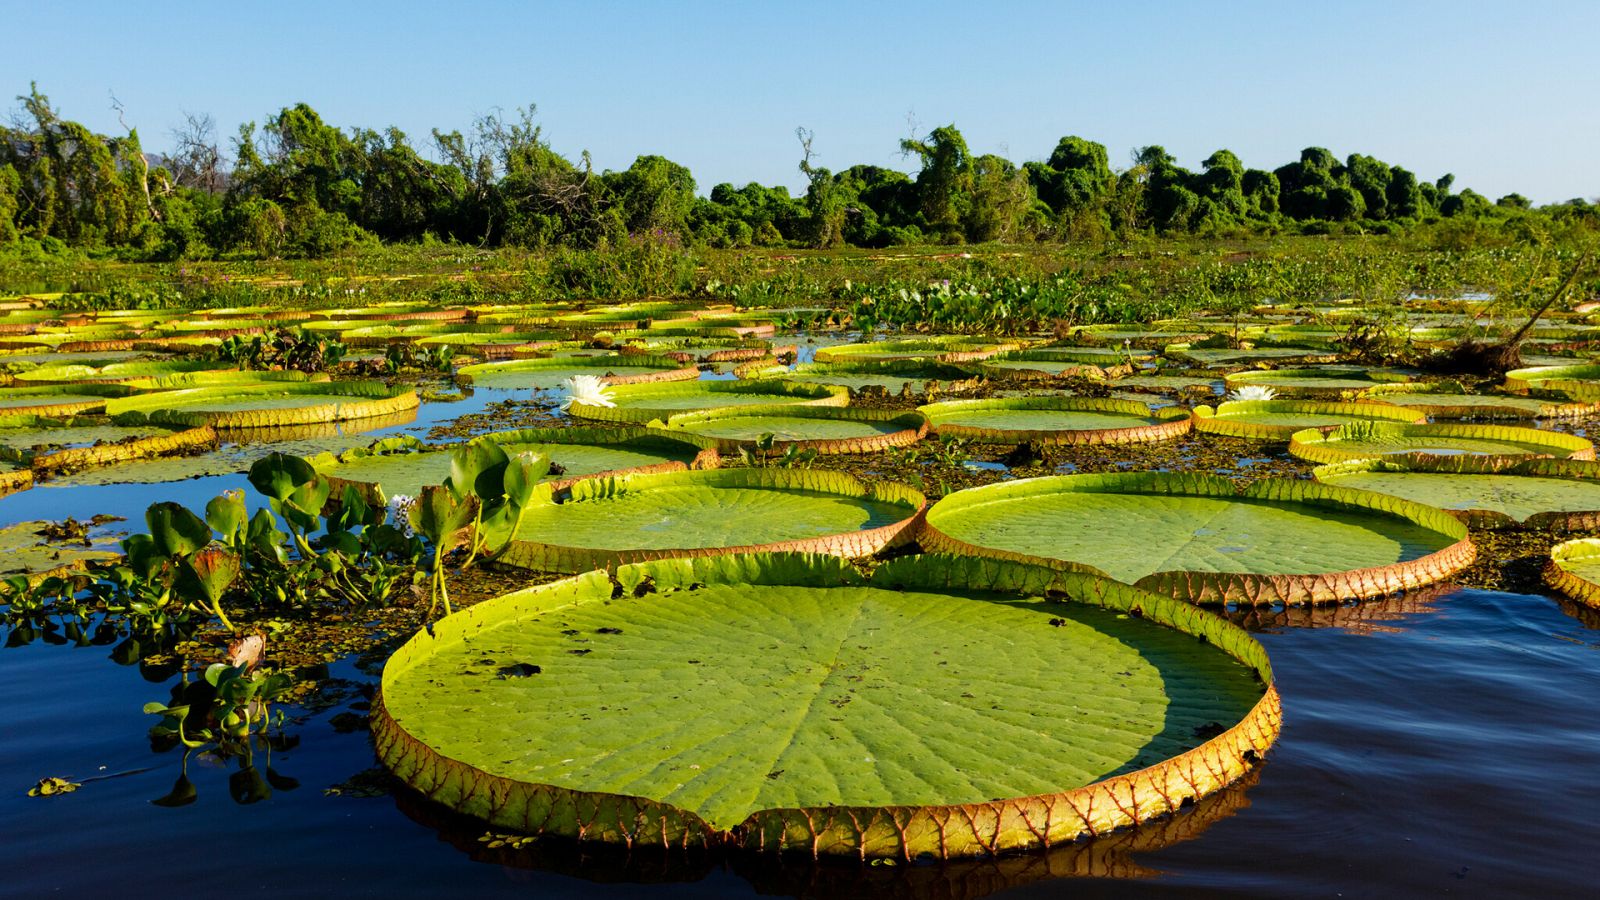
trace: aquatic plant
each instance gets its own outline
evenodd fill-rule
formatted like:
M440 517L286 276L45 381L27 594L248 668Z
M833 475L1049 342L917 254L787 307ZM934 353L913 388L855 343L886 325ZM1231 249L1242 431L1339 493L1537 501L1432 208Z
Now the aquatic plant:
M612 408L616 406L610 389L602 377L591 375L573 375L563 382L564 395L559 408L564 412L568 411L575 402L595 407Z
M447 615L451 612L446 576L446 555L459 546L466 547L466 557L460 568L471 566L479 557L495 558L506 550L522 522L525 511L535 488L549 471L550 458L542 454L519 454L513 457L492 440L480 438L450 452L450 474L441 485L424 487L420 496L407 508L406 517L415 534L426 539L432 550L429 616L442 606Z
M1276 395L1276 390L1270 386L1264 385L1246 384L1234 388L1228 392L1226 399L1232 401L1266 401L1274 399Z
M347 353L347 347L337 339L305 329L295 331L279 328L270 336L233 334L223 339L215 349L217 359L235 364L241 369L266 370L289 370L307 373L321 373L337 368Z

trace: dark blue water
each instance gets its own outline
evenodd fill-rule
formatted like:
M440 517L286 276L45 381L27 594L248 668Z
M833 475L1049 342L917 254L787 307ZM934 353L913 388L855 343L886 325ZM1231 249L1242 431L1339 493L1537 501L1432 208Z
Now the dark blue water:
M1390 601L1282 616L1328 628L1256 621L1274 663L1286 710L1283 736L1254 781L1143 837L1138 833L1018 859L935 867L859 868L752 859L717 860L615 855L555 843L524 852L485 850L470 823L453 822L412 798L329 796L323 790L375 765L365 732L339 733L331 722L364 700L357 691L323 712L298 715L286 730L299 744L270 753L274 775L300 783L249 806L231 799L229 781L240 763L192 759L187 769L199 795L193 804L175 810L152 805L179 776L179 752L152 753L142 703L165 699L167 688L107 659L109 647L30 646L0 650L0 690L7 712L0 749L0 814L9 864L0 892L10 896L158 895L185 883L238 896L501 896L751 896L760 895L1040 896L1105 891L1273 896L1496 895L1591 896L1594 849L1600 846L1600 634L1572 608L1542 596L1459 590L1407 602ZM23 792L45 774L87 781L77 793L50 799L27 798ZM355 685L372 679L345 661L331 673ZM1138 877L1132 881L1070 877L1082 873ZM258 750L254 768L265 771L265 750Z
M750 857L716 858L612 852L551 841L518 851L489 849L478 838L484 831L404 794L364 797L325 792L376 765L365 731L340 728L363 713L374 675L346 659L335 664L316 709L290 708L285 744L257 747L251 763L194 756L186 764L196 800L176 809L151 803L172 791L183 765L180 751L153 752L142 705L168 699L169 672L114 662L115 635L79 647L61 637L0 649L0 840L6 862L0 896L169 896L180 892L272 897L548 896L555 897L852 896L957 897L1160 894L1252 896L1593 896L1593 860L1600 833L1600 615L1547 596L1444 589L1404 598L1326 609L1240 615L1269 649L1285 703L1282 739L1252 778L1169 822L1041 854L957 864L866 868ZM243 476L222 476L169 484L37 489L0 499L0 522L112 512L137 520L148 503L172 499L198 508L224 488L244 486ZM513 395L484 389L462 402L424 405L420 419L384 431L409 434ZM24 796L39 778L54 775L84 783L75 794L45 799Z

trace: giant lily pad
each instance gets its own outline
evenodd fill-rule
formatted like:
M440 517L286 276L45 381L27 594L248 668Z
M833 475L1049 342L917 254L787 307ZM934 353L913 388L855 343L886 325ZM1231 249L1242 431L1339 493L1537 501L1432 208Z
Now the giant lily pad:
M28 371L41 366L82 365L98 368L114 363L127 362L144 357L142 353L132 350L98 352L85 351L77 352L63 352L55 351L38 353L5 351L0 353L0 365L14 372Z
M1047 846L1140 823L1214 791L1243 775L1277 735L1280 710L1265 652L1245 631L1194 607L1091 576L986 561L916 558L885 565L865 584L844 565L788 554L655 562L590 573L497 598L446 618L405 644L386 664L372 728L379 757L404 781L438 803L515 831L638 846L724 846L865 858L962 857Z
M714 440L720 451L729 452L741 449L754 449L769 435L772 441L770 449L781 451L786 448L811 449L823 454L868 453L913 443L926 435L929 423L920 413L890 410L797 406L791 405L769 407L735 407L682 414L671 417L663 423L666 430L687 432Z
M308 458L324 452L337 453L371 444L367 426L372 423L403 424L407 419L386 416L359 420L350 423L215 430L222 447L195 455L173 455L120 462L115 465L84 470L72 469L65 474L52 473L51 487L75 487L88 485L161 483L245 472L256 461L274 452Z
M1475 527L1494 528L1520 524L1544 530L1600 529L1600 466L1592 461L1508 458L1492 466L1472 466L1473 457L1427 460L1366 459L1319 466L1312 473L1320 482L1395 496L1443 509Z
M1162 352L1165 356L1207 367L1220 367L1260 362L1281 362L1287 360L1326 355L1326 350L1310 348L1272 347L1241 349L1222 347L1206 347L1180 343L1166 346Z
M1291 435L1289 451L1293 456L1310 462L1327 463L1372 457L1405 456L1427 457L1468 455L1502 457L1546 456L1577 459L1594 459L1594 450L1591 442L1564 433L1500 425L1446 424L1407 425L1391 423L1365 422L1345 425L1326 433L1312 428Z
M1053 347L1000 353L981 361L978 365L982 371L995 375L1011 375L1025 377L1041 377L1082 376L1102 379L1105 375L1104 368L1120 366L1136 367L1140 362L1153 356L1152 352L1143 350L1077 347Z
M1118 378L1107 383L1112 387L1117 389L1159 393L1193 393L1212 397L1222 385L1222 380L1200 377L1176 375L1157 375L1136 375Z
M580 478L638 472L680 471L690 468L714 468L720 460L708 441L696 443L693 435L678 437L639 427L575 427L567 428L527 429L485 435L510 454L533 453L548 455L556 468L544 479L566 487ZM326 453L314 461L334 484L336 496L346 484L355 487L370 503L380 496L419 496L424 486L442 484L450 472L450 449L429 449L415 442L389 440L372 449L356 448L336 457Z
M783 377L789 381L843 386L855 392L871 387L880 387L891 394L907 391L920 394L928 392L930 386L937 390L950 390L973 379L969 372L951 365L918 359L830 363L810 363L799 365Z
M139 422L147 421L194 425L209 424L219 428L251 428L324 423L388 415L416 408L420 402L414 390L373 381L349 381L345 382L292 382L238 385L155 392L108 401L105 412L124 421Z
M1497 394L1469 394L1452 385L1401 384L1376 387L1362 394L1366 399L1413 409L1434 419L1471 420L1512 420L1542 418L1570 418L1590 414L1600 408L1592 403L1577 403L1538 398Z
M114 362L99 366L86 364L68 364L41 366L16 375L17 382L42 385L59 384L114 383L132 380L209 371L219 371L219 363L197 360L138 360L125 362Z
M562 382L576 375L597 375L611 385L692 380L699 377L699 369L665 357L614 354L600 357L570 357L483 363L461 367L456 375L478 386L490 388L549 390L558 388Z
M7 462L0 461L0 497L30 489L34 484L33 474L30 468L23 467Z
M944 362L962 362L984 359L1001 352L1019 349L1022 343L997 339L985 339L959 335L949 335L874 341L861 343L836 345L817 349L814 360L821 363L831 363L897 360L922 360Z
M1236 492L1231 482L1215 476L1140 472L1050 477L1007 482L961 491L944 498L930 510L920 542L927 549L1064 565L1086 566L1152 591L1201 602L1293 603L1322 602L1376 596L1441 580L1471 563L1474 553L1463 524L1439 510L1388 496L1288 479L1261 479Z
M1524 392L1557 393L1578 402L1589 403L1600 402L1600 365L1585 364L1581 365L1540 366L1514 370L1507 373L1505 379L1505 388L1511 391Z
M574 572L624 563L678 556L708 556L742 552L784 550L864 557L914 537L927 501L921 493L894 482L865 483L841 472L827 470L746 468L593 478L572 485L570 498L560 503L549 484L538 488L502 561L537 570Z
M237 370L205 370L157 376L128 378L119 383L135 391L162 391L206 387L248 387L265 384L317 382L328 383L331 379L325 374L310 375L293 370L245 371Z
M98 543L86 546L81 543L73 544L47 541L41 534L53 523L42 521L25 521L0 528L0 576L23 575L34 581L53 575L81 569L90 562L114 560L121 555L114 550L114 543Z
M58 417L100 412L104 410L108 398L128 393L126 388L113 385L90 385L77 386L37 386L0 388L0 415L10 416L27 415Z
M1366 390L1380 384L1409 381L1407 374L1390 370L1367 369L1354 366L1331 366L1312 369L1289 369L1239 372L1225 376L1225 382L1230 389L1251 385L1268 386L1280 395L1309 398L1336 399L1344 395Z
M1192 327L1190 323L1172 321L1164 323L1143 324L1132 323L1107 324L1083 326L1072 331L1070 336L1073 340L1104 346L1122 345L1150 349L1161 349L1172 344L1206 340L1209 335Z
M1294 433L1308 428L1329 429L1352 422L1381 421L1420 423L1425 419L1421 412L1374 403L1280 400L1252 401L1225 401L1216 408L1198 405L1193 411L1193 426L1198 431L1259 440L1288 441Z
M1565 594L1589 606L1600 608L1600 540L1590 538L1574 540L1559 544L1551 549L1550 561L1545 570L1546 581L1553 587Z
M52 475L134 460L201 452L216 447L218 440L215 430L209 426L176 429L154 425L123 426L90 419L55 420L30 416L0 416L0 456L25 463L40 474Z
M1047 396L1028 396L1008 398L938 402L920 407L938 435L997 443L1108 444L1158 441L1178 437L1191 429L1188 411L1179 409L1153 410L1142 402L1124 399Z
M0 457L23 460L53 449L80 449L102 443L112 443L169 434L170 430L157 426L121 426L109 423L102 419L86 418L55 419L33 416L0 416Z
M682 383L626 385L611 389L610 394L614 407L606 407L574 402L569 410L572 415L595 420L641 424L687 411L727 407L788 404L826 406L846 406L850 395L846 389L828 385L807 385L771 380L747 381L699 381Z

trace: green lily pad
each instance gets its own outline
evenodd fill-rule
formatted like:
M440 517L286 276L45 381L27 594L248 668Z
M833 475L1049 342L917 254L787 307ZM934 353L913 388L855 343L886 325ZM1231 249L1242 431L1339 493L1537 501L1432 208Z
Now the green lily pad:
M536 491L502 560L509 564L549 571L580 571L614 564L683 555L720 555L741 551L794 550L863 557L910 538L926 499L918 492L893 482L865 483L840 471L745 468L595 478L572 484L570 498L560 502L547 484Z
M1504 386L1507 390L1520 392L1535 391L1563 395L1574 401L1588 403L1600 402L1600 365L1590 364L1574 365L1536 366L1513 370L1506 373Z
M913 359L830 363L809 363L796 366L791 372L777 376L792 382L843 386L855 393L870 387L880 387L890 394L898 394L909 389L913 393L925 393L931 384L934 390L949 390L974 377L966 370L947 364Z
M980 359L1002 352L1020 349L1021 344L1016 341L977 338L961 335L948 335L874 341L819 348L814 355L818 363L835 363L898 360L920 360L935 361Z
M1175 344L1164 347L1163 354L1169 357L1209 367L1218 367L1266 361L1278 361L1324 355L1327 350L1314 348L1269 347L1246 349L1194 347L1186 344Z
M1568 541L1557 545L1551 549L1551 560L1545 571L1547 583L1576 600L1592 607L1600 608L1600 540L1590 538Z
M1151 351L1143 350L1079 347L1052 347L1001 353L982 361L980 367L984 372L1001 375L1008 374L1026 376L1030 375L1047 377L1075 373L1087 367L1108 367L1122 365L1138 365L1139 361L1154 356Z
M1153 410L1143 402L1112 398L1085 398L1054 396L1025 396L994 399L949 401L922 406L918 409L927 416L935 432L942 436L1003 443L1125 443L1163 440L1179 436L1190 429L1188 412L1180 409Z
M32 579L82 568L88 562L112 560L120 556L113 541L91 545L47 542L40 534L41 530L53 524L45 521L25 521L0 528L0 576L25 575Z
M1559 458L1594 459L1594 450L1591 442L1565 433L1501 425L1445 424L1408 425L1391 423L1367 422L1345 425L1327 433L1312 429L1294 433L1290 439L1290 453L1300 459L1320 464L1365 458L1404 455L1427 456L1551 456Z
M702 381L655 384L639 384L618 386L609 390L613 408L574 402L568 410L574 416L602 421L634 423L641 424L686 411L741 406L798 404L802 405L845 406L848 402L848 390L830 385L808 385L772 380Z
M109 398L128 393L126 388L109 385L83 385L79 386L36 386L0 388L0 414L7 415L67 416L102 412Z
M219 428L255 428L325 423L387 415L417 408L420 399L410 388L394 387L375 381L349 381L345 382L295 382L248 384L154 392L107 401L106 413L125 422L147 421L189 425L211 424Z
M1252 483L1239 494L1225 478L1145 472L1039 478L996 484L948 495L930 510L920 542L927 549L1087 567L1137 586L1198 601L1317 602L1374 596L1439 580L1471 562L1473 553L1464 525L1439 510L1375 494L1286 479L1268 479Z
M1326 429L1354 422L1395 421L1406 423L1421 423L1424 413L1376 403L1354 403L1284 400L1248 401L1225 401L1217 407L1199 406L1192 411L1195 430L1251 439L1286 441L1296 432L1309 428Z
M168 429L152 426L121 426L107 423L85 422L80 421L75 423L62 423L52 426L41 423L30 426L11 426L0 421L0 449L0 455L7 455L7 451L20 455L29 455L33 451L46 448L57 449L90 447L100 443L112 443L172 433Z
M21 370L48 365L81 365L99 367L115 363L123 363L139 359L145 356L142 352L133 350L96 352L89 351L73 352L46 352L40 353L18 352L8 352L0 353L0 365L13 370Z
M507 595L446 618L402 647L387 663L373 729L379 756L401 779L453 809L523 832L638 845L715 845L870 857L965 856L1056 843L1160 814L1242 775L1276 733L1276 701L1264 652L1242 629L1183 604L1089 576L988 563L981 570L956 560L917 559L884 567L869 583L814 558L776 555L624 566L613 581L600 571Z
M457 372L458 376L480 387L503 389L553 390L559 388L563 382L577 375L601 376L610 384L624 384L637 382L693 380L699 377L698 369L675 360L659 357L611 354L597 357L570 357L492 362L461 367Z
M715 453L705 458L706 448L686 440L637 428L577 428L530 429L486 435L511 455L531 453L547 455L559 469L543 480L565 482L602 473L617 474L640 469L685 469L693 465L714 465ZM353 484L374 500L379 490L387 497L396 495L419 496L424 486L442 484L450 472L451 450L443 449L366 455L362 450L350 451L338 459L316 460L319 470L335 482L336 491L343 483Z
M388 416L359 421L354 426L330 424L251 429L218 433L224 443L220 448L195 455L125 461L112 466L72 472L54 477L48 484L52 487L68 487L92 485L162 483L245 472L256 461L274 452L308 458L323 453L337 453L372 444L371 436L365 433L368 424L380 425L403 424L405 419L395 421Z
M34 384L66 384L99 382L103 383L192 373L225 371L240 374L237 370L220 367L220 363L197 360L138 360L127 362L115 362L99 366L83 364L48 365L18 373L15 377L19 383ZM304 379L303 373L295 373Z
M662 423L667 430L687 432L714 440L719 450L732 451L742 448L754 448L758 442L770 435L773 449L780 451L789 446L813 449L820 453L865 453L913 443L927 434L928 421L918 412L834 407L810 407L789 405L773 407L737 407L676 415Z
M1112 387L1165 393L1176 392L1196 392L1213 393L1224 384L1220 378L1210 379L1201 377L1170 375L1134 375L1115 379L1107 383Z
M1392 495L1449 511L1475 527L1502 527L1521 523L1536 528L1563 530L1600 528L1600 465L1590 461L1539 459L1495 467L1494 471L1454 471L1454 459L1432 463L1368 459L1318 466L1312 475L1322 483Z
M1409 381L1409 375L1391 370L1366 369L1352 366L1333 366L1313 369L1288 369L1239 372L1225 376L1225 382L1230 389L1251 385L1268 386L1281 395L1310 398L1337 398L1342 395L1366 390L1380 384Z
M1370 400L1414 409L1434 419L1469 420L1510 420L1544 418L1568 418L1590 414L1598 408L1593 403L1572 403L1529 397L1456 393L1442 391L1398 390L1410 385L1395 385L1369 391L1364 396Z
M1166 330L1162 330L1163 323L1144 325L1133 323L1091 325L1078 328L1071 333L1071 339L1099 345L1129 345L1136 347L1160 349L1171 344L1202 341L1208 337L1207 333L1192 328L1189 323L1171 322L1165 324Z

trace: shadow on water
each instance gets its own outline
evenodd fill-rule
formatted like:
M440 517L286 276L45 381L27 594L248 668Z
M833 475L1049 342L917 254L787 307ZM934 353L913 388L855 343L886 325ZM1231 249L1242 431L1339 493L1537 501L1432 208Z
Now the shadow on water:
M1302 629L1339 628L1353 634L1371 634L1396 631L1395 624L1413 616L1437 612L1440 600L1459 588L1445 583L1385 597L1339 603L1313 605L1242 607L1225 610L1221 614L1230 621L1253 632L1268 632L1286 629Z
M760 895L813 898L938 898L942 900L970 900L1025 885L1080 879L1146 879L1161 873L1134 860L1133 854L1154 851L1200 837L1209 827L1249 806L1248 792L1261 776L1258 768L1227 788L1175 814L1138 827L1046 850L990 858L880 865L732 851L722 852L623 847L550 838L532 840L520 847L490 847L484 824L434 803L407 789L395 794L396 807L410 819L436 832L438 838L479 863L505 867L509 880L517 880L515 872L556 874L596 884L697 884L730 872Z
M1562 597L1557 599L1560 610L1565 614L1583 625L1586 629L1600 631L1600 609Z

